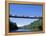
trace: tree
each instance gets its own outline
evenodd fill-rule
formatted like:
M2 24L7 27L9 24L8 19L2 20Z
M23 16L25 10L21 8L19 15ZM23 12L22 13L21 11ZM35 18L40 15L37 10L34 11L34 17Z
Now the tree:
M17 23L14 23L10 21L9 22L9 31L14 30L18 30L18 28L16 24Z

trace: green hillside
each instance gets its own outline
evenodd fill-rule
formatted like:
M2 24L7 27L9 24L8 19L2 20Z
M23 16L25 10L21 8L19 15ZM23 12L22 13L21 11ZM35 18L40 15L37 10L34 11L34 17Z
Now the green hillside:
M42 30L42 19L40 19L38 20L33 22L28 25L22 27L25 29L27 29L31 30L32 29L36 31L41 30Z
M9 30L11 33L11 30L18 30L17 24L10 21L9 22Z

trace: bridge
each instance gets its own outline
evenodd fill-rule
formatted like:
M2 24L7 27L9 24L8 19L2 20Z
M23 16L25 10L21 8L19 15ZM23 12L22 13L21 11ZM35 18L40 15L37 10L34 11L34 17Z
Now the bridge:
M42 19L42 17L35 17L23 16L14 16L10 15L9 17L14 18L22 18L33 19Z

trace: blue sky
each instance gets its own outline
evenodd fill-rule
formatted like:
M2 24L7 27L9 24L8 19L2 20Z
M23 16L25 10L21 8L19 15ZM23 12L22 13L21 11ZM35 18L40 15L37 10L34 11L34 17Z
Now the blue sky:
M10 4L10 13L11 15L24 16L39 16L37 17L42 16L42 6L37 5L33 5L29 4L28 5L16 4ZM32 22L38 19L26 19L20 18L22 19L18 18L10 18L11 21L15 23L16 22L19 28L21 26L27 25Z

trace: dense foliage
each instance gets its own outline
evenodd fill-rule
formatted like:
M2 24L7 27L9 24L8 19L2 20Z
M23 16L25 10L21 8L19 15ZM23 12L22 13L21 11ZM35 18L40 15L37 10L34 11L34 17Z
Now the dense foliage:
M33 22L28 25L22 27L25 29L27 29L31 30L31 29L35 31L43 30L42 29L42 19L40 19L38 20Z
M10 21L9 24L9 28L10 30L8 31L15 30L22 29L26 29L27 31L27 28L30 32L31 30L36 31L42 31L42 26L43 22L42 24L42 19L37 19L39 20L34 21L28 25L23 26L21 27L17 27L17 24Z
M9 24L9 31L13 30L17 30L18 28L16 24L17 23L14 23L10 21Z

